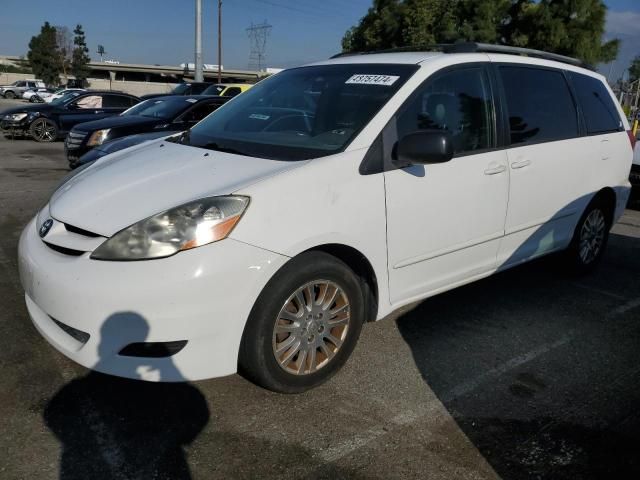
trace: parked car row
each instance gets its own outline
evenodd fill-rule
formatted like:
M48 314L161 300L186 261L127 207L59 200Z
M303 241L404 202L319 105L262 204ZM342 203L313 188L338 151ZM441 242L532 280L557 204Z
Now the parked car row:
M0 95L8 99L21 98L24 93L28 90L34 90L46 88L46 85L40 80L33 79L35 80L19 80L14 82L10 85L0 86Z

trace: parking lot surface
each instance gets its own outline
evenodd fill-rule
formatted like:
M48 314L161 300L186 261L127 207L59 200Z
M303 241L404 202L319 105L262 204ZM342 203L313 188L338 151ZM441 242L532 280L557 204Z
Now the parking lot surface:
M62 142L47 144L0 138L0 433L0 475L2 479L324 478L517 479L640 478L640 386L640 205L632 204L612 233L607 254L597 273L579 278L567 276L553 257L504 273L414 305L382 321L365 326L358 347L344 369L327 384L304 394L287 396L264 391L238 376L184 384L150 384L93 373L67 360L42 339L28 319L17 271L17 243L21 230L67 172ZM8 104L0 100L0 111Z

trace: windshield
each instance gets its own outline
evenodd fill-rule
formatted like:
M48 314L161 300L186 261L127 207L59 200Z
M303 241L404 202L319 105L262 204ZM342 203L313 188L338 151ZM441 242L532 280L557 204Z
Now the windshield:
M130 116L134 115L147 117L151 118L170 119L174 118L193 104L197 103L197 99L187 97L173 98L160 97L146 100L132 107L121 114L123 116Z
M59 105L67 103L82 93L83 92L75 91L68 91L58 98L53 100L51 104Z
M211 95L220 96L227 86L225 85L212 85L208 87L202 92L202 95Z
M177 86L173 89L171 93L174 95L181 95L185 94L188 90L190 86L188 83L184 83Z
M189 145L257 157L291 160L301 160L325 156L343 151L357 133L363 128L419 67L415 65L389 64L339 64L304 67L286 70L261 82L219 109L187 132L179 141Z

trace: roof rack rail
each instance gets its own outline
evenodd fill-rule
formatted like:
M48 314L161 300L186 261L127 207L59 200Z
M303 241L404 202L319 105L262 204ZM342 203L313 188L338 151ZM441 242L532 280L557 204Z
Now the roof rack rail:
M450 54L453 53L498 53L514 55L518 55L550 60L594 70L592 66L578 59L562 55L528 48L472 42L456 42L458 43L408 46L382 50L365 52L341 53L334 55L331 59L348 56L381 53L408 52L437 51Z

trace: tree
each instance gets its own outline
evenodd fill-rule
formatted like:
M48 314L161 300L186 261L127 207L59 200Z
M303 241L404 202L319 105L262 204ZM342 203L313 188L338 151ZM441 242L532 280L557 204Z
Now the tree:
M629 83L630 83L634 82L640 78L640 56L636 56L633 60L628 70L629 72Z
M606 7L602 0L374 0L373 5L359 23L346 32L342 44L344 51L366 51L413 45L470 41L484 42L534 48L577 57L590 63L609 62L617 56L620 41L614 40L603 43L606 14Z
M71 63L71 72L79 82L84 83L88 77L89 71L88 64L91 58L88 56L89 50L86 45L85 34L81 25L78 24L74 30L74 46Z
M29 51L27 56L29 64L35 76L41 79L48 85L57 85L59 82L59 77L62 67L61 55L56 42L56 29L46 22L41 28L40 34L31 38L29 45Z
M70 70L73 53L73 40L69 28L65 26L56 26L56 43L60 52L62 63L63 76L66 78Z

